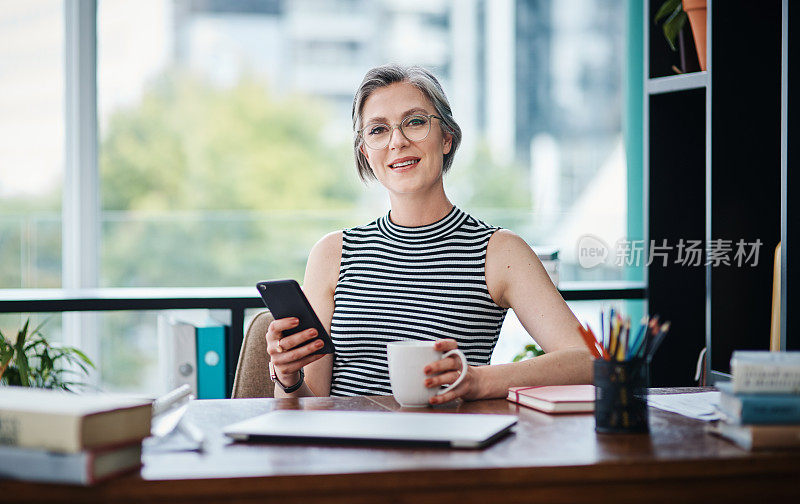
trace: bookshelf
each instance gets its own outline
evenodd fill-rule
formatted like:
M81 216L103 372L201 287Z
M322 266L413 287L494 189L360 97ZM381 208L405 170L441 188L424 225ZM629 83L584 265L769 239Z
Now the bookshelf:
M647 87L646 91L648 95L652 95L666 93L673 93L693 89L706 88L708 80L708 71L685 74L647 79Z
M754 243L760 239L757 265L739 267L734 263L712 267L705 252L700 265L651 264L647 269L649 311L673 322L668 341L654 358L651 373L651 386L679 386L692 385L698 356L703 347L710 349L707 370L717 377L729 370L730 353L735 349L768 349L772 285L772 257L781 233L781 0L769 0L759 3L760 12L753 13L753 3L740 0L707 1L708 70L675 75L673 68L679 58L668 49L659 26L652 24L652 15L663 0L648 0L645 9L645 44L644 153L647 239L674 247L682 240L702 240L704 250L712 240L732 240L729 257L733 260L737 242ZM687 25L684 41L692 39Z

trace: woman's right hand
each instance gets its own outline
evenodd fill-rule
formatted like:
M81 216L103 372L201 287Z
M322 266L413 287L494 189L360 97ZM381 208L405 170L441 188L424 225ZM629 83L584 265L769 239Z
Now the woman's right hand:
M299 370L305 366L322 358L326 354L310 355L321 348L324 344L321 340L302 346L306 342L313 339L318 335L316 329L311 328L284 337L283 332L297 327L299 320L293 317L274 320L270 323L266 336L267 344L267 350L279 381L286 386L291 386L299 381Z

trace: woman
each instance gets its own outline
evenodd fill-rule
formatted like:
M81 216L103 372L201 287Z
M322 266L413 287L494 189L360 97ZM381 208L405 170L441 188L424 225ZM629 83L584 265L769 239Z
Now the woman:
M272 321L266 336L276 397L390 394L385 343L405 339L436 340L436 348L444 352L458 347L466 354L469 365L465 380L450 392L430 398L433 405L459 398L466 400L506 397L508 386L591 383L591 356L580 336L578 322L552 283L538 258L525 241L510 231L489 226L458 209L449 201L443 186L443 176L451 166L462 135L437 78L422 68L385 65L368 71L353 101L354 149L357 167L362 180L377 179L388 191L391 207L389 214L367 225L326 235L311 249L302 288L335 343L335 355L311 355L322 343L297 347L317 334L311 329L283 338L282 331L296 327L297 319L288 318ZM512 308L527 331L547 353L535 359L511 364L487 365L507 309ZM454 382L461 367L456 356L430 363L425 370L427 388Z

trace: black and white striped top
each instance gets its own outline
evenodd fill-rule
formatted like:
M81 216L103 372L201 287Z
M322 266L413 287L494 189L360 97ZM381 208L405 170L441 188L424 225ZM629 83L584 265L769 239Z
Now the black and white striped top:
M506 312L491 299L485 280L486 247L491 236L498 228L489 226L455 207L444 218L432 224L419 227L405 227L392 223L388 214L367 225L344 230L340 273L334 296L335 306L332 320L331 333L335 348L331 389L331 396L372 395L391 394L386 349L387 342L402 340L433 340L453 337L471 365L488 365Z

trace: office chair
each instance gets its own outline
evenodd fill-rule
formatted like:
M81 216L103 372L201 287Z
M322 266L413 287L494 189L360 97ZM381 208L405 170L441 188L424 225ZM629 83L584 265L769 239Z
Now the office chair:
M231 396L233 398L261 398L274 396L274 385L269 376L268 366L269 358L265 336L269 325L273 318L269 311L261 311L250 322L245 333L237 365Z

